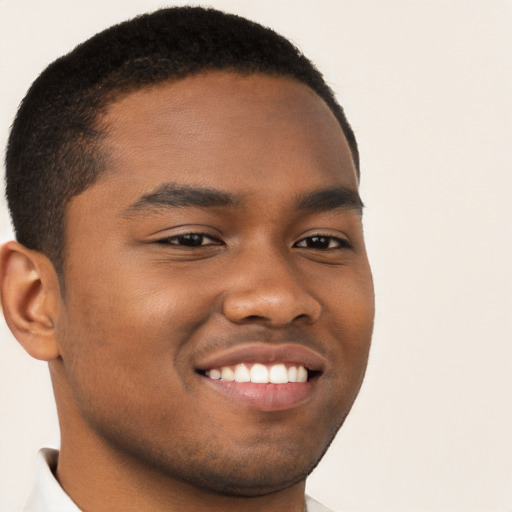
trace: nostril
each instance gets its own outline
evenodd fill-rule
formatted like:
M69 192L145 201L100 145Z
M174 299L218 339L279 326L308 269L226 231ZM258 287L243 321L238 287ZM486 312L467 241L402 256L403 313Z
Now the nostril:
M245 317L245 320L250 321L259 321L264 320L264 317L257 315L247 315L249 316Z

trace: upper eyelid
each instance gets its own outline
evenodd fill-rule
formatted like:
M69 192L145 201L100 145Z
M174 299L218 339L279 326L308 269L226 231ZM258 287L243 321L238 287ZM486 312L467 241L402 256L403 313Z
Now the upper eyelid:
M340 243L340 247L346 246L344 247L352 248L353 246L352 242L346 237L337 235L317 233L314 233L303 237L296 241L293 245L295 246L299 243L310 238L318 237L321 238L326 238L335 240Z
M326 238L335 239L342 241L350 242L348 238L344 235L340 234L335 234L320 232L314 232L312 233L302 237L298 240L296 241L301 241L309 238L318 237Z
M156 242L169 240L189 235L196 235L204 237L211 240L224 243L222 239L222 235L216 235L197 229L199 230L194 230L184 231L180 233L171 234L166 236L160 236L154 240ZM318 231L302 236L293 243L294 247L298 243L309 238L318 237L333 239L345 244L352 246L352 242L344 234L335 234Z
M195 226L180 225L159 230L151 235L154 240L159 239L166 239L189 235L199 235L211 238L216 238L221 239L223 235L219 230L211 228L208 226L199 225Z
M161 242L168 241L172 239L175 239L189 235L194 235L201 236L208 239L212 240L216 242L222 242L222 240L218 237L207 233L199 232L194 232L190 231L192 232L187 232L175 234L167 236L162 236L155 240L155 242Z

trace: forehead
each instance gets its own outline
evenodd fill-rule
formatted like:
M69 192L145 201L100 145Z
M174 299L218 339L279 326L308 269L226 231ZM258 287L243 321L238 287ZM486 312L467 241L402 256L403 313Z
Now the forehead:
M226 72L211 72L168 83L154 85L126 95L111 104L103 120L106 134L107 176L132 181L144 181L150 174L156 179L193 182L204 186L206 181L215 181L227 177L231 188L249 187L251 183L262 185L270 169L298 179L302 170L322 169L324 174L357 188L357 181L350 151L338 122L324 101L307 86L291 78L251 75L244 76Z

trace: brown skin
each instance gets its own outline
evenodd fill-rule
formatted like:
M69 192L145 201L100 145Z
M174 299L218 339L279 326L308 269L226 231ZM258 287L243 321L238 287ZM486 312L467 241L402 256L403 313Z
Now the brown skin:
M338 122L323 101L307 87L291 79L215 72L143 89L114 101L102 122L106 128L107 172L91 187L71 201L67 218L66 295L61 297L53 268L46 258L11 241L3 248L2 285L5 315L16 337L34 357L49 360L61 424L62 444L57 475L65 490L84 511L236 510L299 511L303 507L305 478L318 462L350 410L364 376L373 322L373 287L364 245L360 213L352 207L324 211L299 209L296 202L306 194L329 187L345 187L357 195L357 180L350 152ZM313 349L326 363L310 397L299 405L282 411L261 411L239 403L214 390L197 371L200 359L241 343L296 344ZM126 213L140 198L166 183L213 189L232 194L238 203L228 206L147 208ZM176 236L188 233L206 233L198 247L184 247ZM307 246L314 235L327 236L328 247Z

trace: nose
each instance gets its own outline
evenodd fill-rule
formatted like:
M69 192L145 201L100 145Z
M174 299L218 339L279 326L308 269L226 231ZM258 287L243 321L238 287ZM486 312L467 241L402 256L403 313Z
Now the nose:
M231 276L228 288L224 295L223 309L225 317L235 323L262 322L275 327L284 326L299 321L309 324L316 322L321 314L321 304L301 282L299 272L283 257L259 257L253 254L251 261L240 262L239 268L234 270Z

